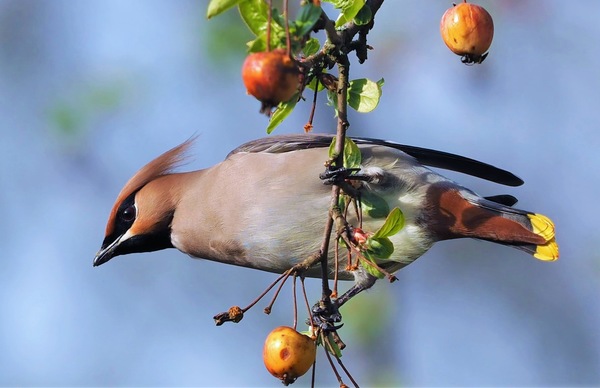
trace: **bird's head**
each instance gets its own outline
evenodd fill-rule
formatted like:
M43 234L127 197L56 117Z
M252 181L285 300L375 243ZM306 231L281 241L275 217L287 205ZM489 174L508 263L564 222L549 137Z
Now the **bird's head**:
M107 262L115 256L132 253L154 251L171 247L170 228L178 197L178 189L175 183L176 174L171 174L172 170L184 161L186 151L195 139L192 138L161 155L140 169L126 184L118 196L109 215L103 242L93 261L93 266L98 266Z

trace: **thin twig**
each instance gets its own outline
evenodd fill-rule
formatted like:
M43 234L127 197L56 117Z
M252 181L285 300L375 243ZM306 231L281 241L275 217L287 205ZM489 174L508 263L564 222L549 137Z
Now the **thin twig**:
M233 322L237 323L242 320L245 312L246 312L255 305L278 283L285 277L290 275L288 273L293 270L289 270L282 274L274 281L257 297L247 306L243 309L236 306L231 307L228 311L217 314L213 317L217 326L219 326L226 322Z
M315 80L315 89L314 91L312 105L308 122L304 127L305 132L309 132L312 131L313 127L313 122L316 109L317 97L318 93L319 85L320 82L318 77L316 77Z
M333 298L337 298L338 294L337 290L338 282L339 260L339 238L336 238L334 245L334 269L333 290L331 296Z
M266 51L269 52L271 51L271 34L272 14L272 0L267 0L268 11L267 20L266 41Z
M326 356L335 375L340 385L340 386L344 384L341 376L338 372L332 360L330 353L328 349L333 349L331 344L329 343L328 336L321 331L320 334L321 340Z
M359 385L350 373L349 371L345 366L340 358L336 356L335 358L340 366L344 371L347 376L351 381L353 385L357 388L359 388Z
M331 293L328 282L328 252L331 232L333 227L333 217L328 217L324 231L324 236L320 251L321 274L322 280L322 299L326 300L330 297ZM335 194L331 195L334 196ZM339 188L338 191L339 194Z
M293 327L295 331L297 329L298 315L297 301L296 288L296 276L294 276L293 279L293 317L294 315L293 323Z
M306 290L304 282L304 277L300 277L301 281L301 283L302 291L306 307L308 312L309 320L311 328L315 326L310 306L306 292Z
M275 302L282 288L290 275L293 271L292 270L288 270L285 274L281 283L277 289L271 301L264 309L265 314L270 314L270 313Z
M288 57L291 57L291 42L289 26L288 13L288 0L284 0L283 3L283 14L285 27L286 41L286 53Z
M241 310L244 312L248 311L251 308L263 298L279 281L285 277L289 276L288 271L286 271L286 272L282 274L269 286L253 301L247 306Z
M311 382L311 388L313 388L315 387L316 373L316 358L312 365Z

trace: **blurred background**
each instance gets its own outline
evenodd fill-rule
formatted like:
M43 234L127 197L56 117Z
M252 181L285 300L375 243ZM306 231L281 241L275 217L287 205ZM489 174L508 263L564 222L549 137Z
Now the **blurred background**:
M262 313L263 301L240 323L215 327L211 316L233 305L247 305L276 275L191 259L175 250L123 256L97 269L91 262L102 242L107 215L122 185L146 162L195 134L200 134L189 170L214 165L241 142L266 135L267 118L258 113L260 103L245 94L239 71L250 35L234 10L211 21L205 20L206 2L155 0L66 1L0 0L0 257L0 385L99 386L281 386L262 366L262 342L272 327L292 324L291 285L286 287L270 317ZM520 198L519 207L549 215L556 223L562 259L554 263L541 263L516 250L479 241L443 242L398 275L398 283L381 282L342 309L346 325L340 334L348 345L343 360L357 381L367 386L561 386L600 385L600 276L598 212L600 124L600 3L595 1L479 1L495 18L495 36L489 57L481 66L466 66L444 46L439 34L439 20L451 1L385 1L368 41L374 48L366 65L359 66L353 57L352 78L386 78L381 103L372 114L350 113L351 134L381 138L468 155L514 172L527 182L520 188L508 188L456 174L448 175L484 195L511 194ZM277 133L299 133L309 117L310 103L300 104ZM334 132L335 120L321 95L314 124L316 132ZM321 387L338 385L323 354L318 355L317 382ZM319 281L308 280L310 302L319 298ZM310 377L303 377L294 386L310 386Z

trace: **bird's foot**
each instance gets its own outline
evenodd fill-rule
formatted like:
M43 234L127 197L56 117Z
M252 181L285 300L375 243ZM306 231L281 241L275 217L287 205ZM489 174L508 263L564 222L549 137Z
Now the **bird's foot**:
M337 303L329 298L325 298L316 303L311 310L311 319L306 322L320 328L324 333L334 332L341 328L343 324L335 325L341 321L342 317L338 309Z
M328 167L325 172L321 173L318 177L327 185L331 185L346 182L346 180L354 180L363 181L368 180L368 176L360 174L361 168L345 168L347 167L338 168Z
M311 319L307 320L307 324L311 325L321 334L318 334L325 343L326 348L337 357L341 356L340 351L346 347L344 343L337 332L344 324L335 324L341 322L342 318L341 314L339 312L337 303L329 298L325 298L316 303L313 307L311 313Z

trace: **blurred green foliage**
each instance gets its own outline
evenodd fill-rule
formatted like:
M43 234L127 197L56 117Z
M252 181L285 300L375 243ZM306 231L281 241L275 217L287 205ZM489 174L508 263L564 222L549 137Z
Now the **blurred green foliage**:
M206 32L202 37L203 40L202 45L206 51L206 60L216 67L229 66L241 66L242 59L247 55L246 47L246 43L253 39L254 35L249 30L247 26L240 22L239 12L227 12L220 15L217 22L211 22L205 23Z
M88 132L97 120L115 111L123 102L126 89L126 85L118 79L100 84L84 85L70 95L59 97L50 107L47 113L51 130L64 142L73 142Z

